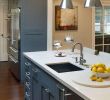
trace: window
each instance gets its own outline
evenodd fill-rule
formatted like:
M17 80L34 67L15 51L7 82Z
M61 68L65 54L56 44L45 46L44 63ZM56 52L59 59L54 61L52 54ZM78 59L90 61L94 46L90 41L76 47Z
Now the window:
M110 7L106 6L107 7L100 8L96 8L95 11L95 49L101 51L102 51L110 53Z

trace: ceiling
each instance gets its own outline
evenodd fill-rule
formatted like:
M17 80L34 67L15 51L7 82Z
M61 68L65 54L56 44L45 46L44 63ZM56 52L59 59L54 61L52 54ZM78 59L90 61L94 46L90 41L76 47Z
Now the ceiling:
M102 4L103 5L110 6L110 0L101 0Z

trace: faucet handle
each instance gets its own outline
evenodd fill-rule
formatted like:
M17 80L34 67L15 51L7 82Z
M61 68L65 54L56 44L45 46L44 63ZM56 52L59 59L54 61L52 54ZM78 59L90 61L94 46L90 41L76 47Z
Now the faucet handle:
M75 63L78 63L78 57L75 57Z
M86 64L86 60L84 59L82 59L84 64L85 62Z
M83 65L83 63L86 63L86 60L81 57L80 58L80 64Z

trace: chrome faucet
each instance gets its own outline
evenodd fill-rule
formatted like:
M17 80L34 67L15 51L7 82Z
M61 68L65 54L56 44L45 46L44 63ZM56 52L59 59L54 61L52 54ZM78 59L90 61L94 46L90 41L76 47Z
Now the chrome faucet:
M83 65L86 61L83 57L83 45L80 43L75 43L72 48L72 51L73 53L76 46L77 45L81 46L80 47L80 62L79 60L80 65Z

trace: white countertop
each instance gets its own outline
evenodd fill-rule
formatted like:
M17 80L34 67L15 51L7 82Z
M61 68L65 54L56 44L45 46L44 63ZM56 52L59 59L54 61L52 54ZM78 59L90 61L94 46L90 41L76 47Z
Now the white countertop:
M72 81L72 75L74 75L74 72L57 73L57 72L47 66L46 64L51 63L69 62L74 64L85 69L88 69L84 67L76 63L75 64L75 59L71 57L73 57L74 56L69 54L72 54L68 51L70 50L65 50L62 52L64 52L68 55L65 57L56 57L54 56L56 51L46 51L34 52L30 52L24 53L25 57L26 57L32 61L36 64L40 66L39 67L45 71L61 83L63 84L74 92L78 94L80 96L86 100L110 100L110 87L104 88L96 88L88 87L80 85L77 84ZM88 51L84 50L84 57L86 60L88 65L89 64L100 63L104 63L108 66L110 66L110 55L105 54L104 56L104 54L96 56L97 55L93 55L93 51L91 51L91 52L87 50ZM74 54L75 56L80 54Z

